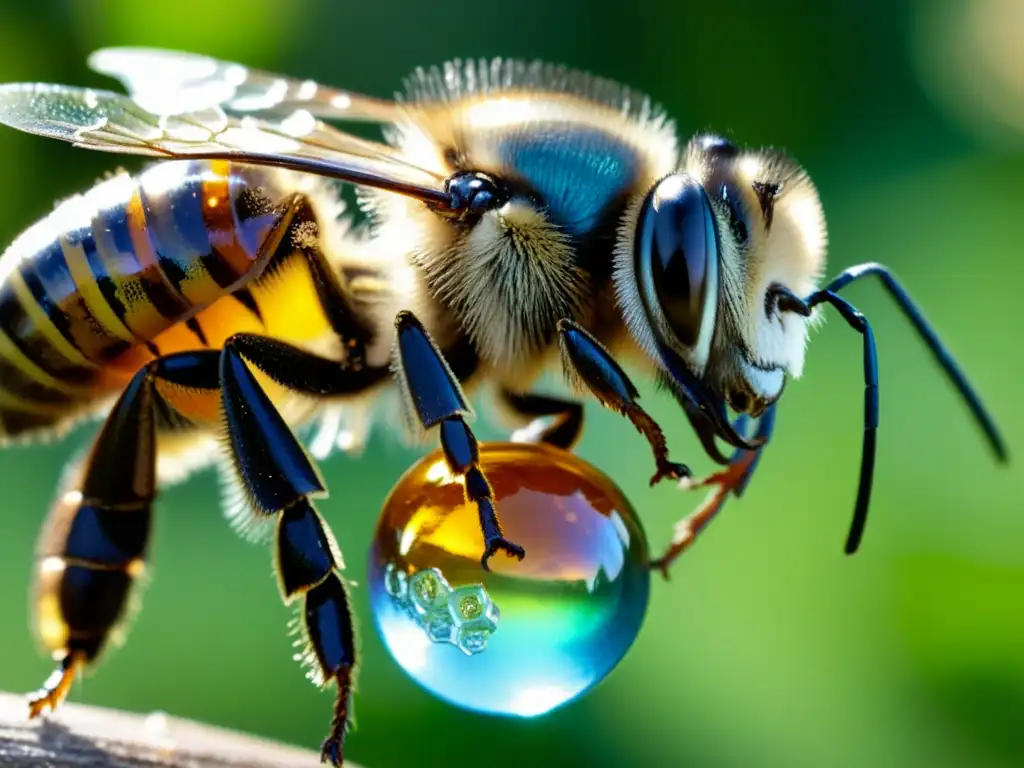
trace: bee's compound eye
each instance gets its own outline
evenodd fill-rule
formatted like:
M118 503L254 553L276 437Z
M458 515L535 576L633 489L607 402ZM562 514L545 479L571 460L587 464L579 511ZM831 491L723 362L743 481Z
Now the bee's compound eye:
M692 347L698 341L710 289L717 281L718 244L711 208L705 191L693 178L683 172L666 177L658 183L648 195L640 211L634 256L636 273L640 282L640 293L650 316L661 313L681 344Z
M489 479L506 537L527 549L522 561L499 554L490 559L490 573L480 568L482 542L476 506L466 502L462 480L451 476L440 451L426 457L403 476L386 501L374 539L369 568L369 593L375 624L389 652L415 681L445 701L479 712L526 717L540 715L579 696L599 683L624 656L638 633L646 611L650 582L645 534L632 507L606 475L570 453L542 445L504 443L480 446L482 466Z

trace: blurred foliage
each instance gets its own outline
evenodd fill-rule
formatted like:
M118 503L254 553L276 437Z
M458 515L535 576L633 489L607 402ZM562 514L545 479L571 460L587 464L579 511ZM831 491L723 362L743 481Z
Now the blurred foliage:
M670 584L656 583L647 623L627 661L591 696L542 720L510 722L449 709L416 687L386 655L368 620L365 589L355 588L364 656L351 757L369 767L445 765L468 754L491 765L864 766L1018 766L1024 763L1024 482L1018 466L998 470L953 394L903 319L876 285L848 291L877 328L882 378L882 422L873 515L861 554L850 560L840 554L855 491L861 424L860 340L835 319L814 335L805 379L789 385L776 438L756 481L678 564ZM820 188L829 217L832 273L861 260L881 260L894 267L937 325L987 398L1019 455L1024 348L1017 291L1024 282L1019 233L1024 209L1024 89L1017 87L1024 18L1014 0L867 0L859 3L560 0L446 4L399 0L360 2L228 0L178 2L2 0L0 79L104 84L83 66L86 53L100 45L127 44L186 48L381 95L389 94L411 68L457 56L511 55L555 60L629 82L668 106L684 133L713 127L743 142L785 145L805 164ZM215 475L206 471L161 497L155 552L156 573L127 645L73 693L76 700L140 710L161 709L313 746L324 733L331 701L308 686L292 660L266 550L239 542L220 518ZM88 437L84 431L58 445L19 448L0 455L5 494L0 687L34 689L49 670L23 629L34 537L64 459ZM7 242L58 198L89 185L114 159L6 131L0 134L0 240ZM334 495L321 506L338 534L353 579L361 581L379 503L415 454L378 434L359 463L336 456L323 466ZM655 550L668 541L671 524L699 499L647 485L649 454L628 424L592 405L581 453L613 474L640 510ZM699 447L670 403L650 396L679 457L698 457Z

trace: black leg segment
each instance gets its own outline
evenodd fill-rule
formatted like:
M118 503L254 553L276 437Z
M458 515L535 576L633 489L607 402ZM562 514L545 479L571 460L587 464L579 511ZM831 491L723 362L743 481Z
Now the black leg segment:
M311 370L327 374L333 364L333 379L344 380L347 373L343 366L259 337L230 338L220 355L219 375L224 427L235 472L254 515L275 524L274 560L282 598L286 604L301 600L299 623L308 645L303 659L317 685L336 683L336 701L330 731L322 747L322 759L338 766L343 760L343 745L349 722L349 704L352 693L356 653L352 611L346 588L338 571L344 566L332 533L309 498L327 493L315 466L248 366L251 361L275 380L291 379L297 370L307 376L304 381L308 388L320 391L333 388L331 382L308 375ZM257 363L242 352L262 349L280 353L285 347L304 364L291 371L279 369L280 359L268 353ZM354 375L362 379L366 368Z
M30 716L36 716L57 707L66 696L79 670L95 662L124 617L132 585L144 572L151 525L151 507L156 494L156 392L154 386L157 363L138 371L115 404L87 455L69 464L41 536L36 576L35 609L36 632L45 646L58 661L58 667L41 689L30 697Z
M505 404L519 416L531 420L520 432L524 441L546 443L569 451L574 447L582 433L584 413L582 403L531 393L519 393L503 390L501 396Z
M606 349L592 336L572 320L562 319L558 325L563 362L563 366L568 374L577 378L585 384L602 405L625 416L648 441L653 451L656 464L656 471L651 480L651 486L664 479L679 479L692 476L687 465L669 461L665 437L660 427L638 403L639 394L632 382Z
M325 494L325 488L311 460L297 443L290 429L234 347L226 347L220 359L221 396L225 431L232 444L231 455L244 489L248 494L254 508L264 514L273 515L306 496Z
M464 419L472 413L454 374L436 345L420 322L409 312L400 312L396 319L397 338L394 363L410 414L425 430L439 425L441 444L450 472L464 477L467 498L477 505L484 542L484 552L481 559L482 566L488 570L488 560L500 550L521 560L525 555L524 549L505 538L494 503L492 490L479 464L478 442Z
M243 358L279 384L295 392L316 397L342 398L364 393L370 388L387 380L391 371L386 367L372 367L353 363L347 359L341 362L315 355L285 342L256 334L240 333L230 338L225 345L225 354L230 349L232 354Z
M165 365L165 376L175 384L194 389L219 390L225 430L234 477L248 502L253 523L274 526L274 561L281 597L287 605L299 601L298 625L308 644L302 659L316 685L336 684L336 700L329 734L322 747L322 758L335 765L341 765L356 663L356 647L352 608L339 570L344 567L335 539L310 498L326 494L326 488L313 462L258 381L250 365L288 389L310 396L343 396L357 394L388 378L388 368L376 369L319 357L283 342L251 334L240 334L229 339L221 351L194 353L196 365L177 366L173 357Z
M363 318L348 286L338 271L330 266L320 250L318 241L319 231L315 216L307 198L298 194L293 201L293 214L289 231L286 236L289 240L285 247L298 247L306 258L319 301L335 334L343 341L347 351L347 361L352 368L363 365L366 345L373 339L370 328Z

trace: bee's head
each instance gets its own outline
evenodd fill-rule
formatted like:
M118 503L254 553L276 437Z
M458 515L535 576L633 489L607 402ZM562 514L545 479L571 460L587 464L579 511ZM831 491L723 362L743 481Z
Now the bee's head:
M804 297L813 290L823 270L826 241L824 219L816 189L801 168L789 158L773 150L744 151L718 136L698 136L688 144L680 170L661 179L630 209L621 232L617 260L617 288L630 330L643 348L662 365L666 377L673 378L674 360L738 411L758 414L781 395L786 375L802 374L808 319L795 311L791 297Z

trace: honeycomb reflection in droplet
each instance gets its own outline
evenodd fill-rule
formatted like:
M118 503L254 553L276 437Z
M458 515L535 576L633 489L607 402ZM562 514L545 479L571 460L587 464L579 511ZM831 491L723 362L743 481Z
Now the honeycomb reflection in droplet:
M504 443L481 446L481 461L493 489L506 537L526 548L527 556L521 563L501 552L490 560L490 574L479 566L483 547L476 506L465 502L461 482L449 474L440 451L425 457L402 477L387 500L379 522L370 559L369 588L375 624L392 656L417 682L442 699L462 707L488 713L524 716L540 715L579 696L603 680L625 655L639 631L647 606L650 583L645 536L634 511L619 489L600 471L570 453L546 446Z

